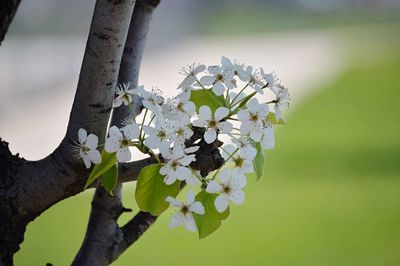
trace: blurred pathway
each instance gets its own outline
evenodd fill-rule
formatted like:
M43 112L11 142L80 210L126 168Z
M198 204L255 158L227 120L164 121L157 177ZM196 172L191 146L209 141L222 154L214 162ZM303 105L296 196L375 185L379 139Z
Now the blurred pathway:
M0 49L0 137L8 141L13 152L18 152L27 159L40 159L55 149L64 135L74 94L86 40L42 38L39 39L8 39ZM207 64L218 64L222 55L257 67L261 66L267 71L274 71L291 92L292 106L297 104L303 97L323 83L336 78L344 65L343 47L335 34L320 32L296 32L292 33L278 34L266 36L241 36L233 38L209 38L189 39L170 49L147 51L144 57L140 83L147 87L156 86L170 95L174 95L177 86L182 78L177 71L183 66L196 62Z

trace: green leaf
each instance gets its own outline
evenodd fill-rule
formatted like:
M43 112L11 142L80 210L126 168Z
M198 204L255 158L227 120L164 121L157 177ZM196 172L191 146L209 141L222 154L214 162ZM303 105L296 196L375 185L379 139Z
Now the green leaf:
M239 113L237 112L242 109L244 108L247 103L257 92L254 92L244 97L237 106L235 110L234 109L233 114Z
M273 124L283 125L287 123L286 122L280 118L279 121L276 121L275 117L275 113L269 112L267 116L266 120L272 123Z
M210 194L203 190L198 194L196 196L196 201L200 201L203 205L205 209L205 214L201 215L193 213L195 219L199 234L199 238L203 238L209 235L215 231L219 228L221 224L221 220L226 219L229 215L230 210L228 209L222 213L218 212L215 207L214 203L216 198L217 198L218 194Z
M209 106L212 112L213 113L214 113L216 109L222 106L222 107L226 107L227 105L223 96L218 96L211 90L213 89L202 89L198 90L195 90L191 91L191 95L190 100L194 103L196 107L196 111L198 112L200 107L204 105Z
M118 179L118 165L116 162L107 172L102 175L102 181L103 185L107 192L111 193L112 191L115 187L117 183Z
M96 164L92 170L92 171L86 183L85 188L85 189L94 181L99 177L110 169L116 162L117 161L115 153L109 153L104 150L103 150L101 155L102 157L102 161L100 164Z
M161 164L153 164L142 168L139 174L137 183L136 187L135 196L138 206L141 210L149 213L155 216L159 215L169 207L169 203L165 201L168 196L176 197L180 190L180 181L176 181L170 185L166 185L164 182L164 176L159 173L159 171L162 166Z
M258 180L263 176L264 166L264 161L265 157L264 155L264 151L262 148L260 143L257 143L256 142L255 147L257 151L256 157L253 160L253 165L255 169L255 172L257 176L257 180Z

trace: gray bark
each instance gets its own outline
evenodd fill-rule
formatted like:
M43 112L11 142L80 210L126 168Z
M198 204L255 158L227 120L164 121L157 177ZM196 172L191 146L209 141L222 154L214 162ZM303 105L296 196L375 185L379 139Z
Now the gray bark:
M113 89L117 82L120 64L134 6L134 0L97 0L88 39L76 93L66 134L63 140L54 152L44 159L37 161L28 161L11 154L6 143L0 139L0 265L13 265L13 256L22 242L26 226L48 208L60 201L83 191L84 185L90 172L86 169L82 163L73 159L72 145L77 139L78 129L82 127L99 136L99 139L104 139L108 122L110 117L112 102L114 95ZM120 165L120 182L135 180L141 168L153 162L151 158ZM0 29L1 35L6 33ZM101 190L95 195L101 195ZM9 28L9 21L5 28Z
M19 5L21 0L2 0L4 1L0 1L0 46L5 36L14 17Z
M116 259L146 231L155 221L157 217L153 216L148 213L140 212L136 215L123 227L119 227L117 221L119 217L126 209L122 206L121 197L121 190L122 186L120 183L113 192L114 196L110 195L101 188L97 188L92 201L92 207L85 238L79 251L72 265L94 265L107 265ZM119 74L119 83L131 81L134 88L138 85L138 78L141 61L147 35L150 25L152 14L159 2L155 1L149 2L138 0L135 5L121 62ZM140 97L133 97L132 111L123 105L114 110L110 124L120 127L122 119L129 115L137 116L141 111L142 107Z

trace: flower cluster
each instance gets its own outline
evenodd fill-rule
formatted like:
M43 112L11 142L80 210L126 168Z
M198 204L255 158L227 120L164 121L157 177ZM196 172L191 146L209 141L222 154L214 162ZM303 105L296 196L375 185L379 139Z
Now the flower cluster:
M122 104L131 105L133 96L137 95L141 98L144 109L140 118L131 116L124 120L124 126L119 128L112 124L108 131L108 136L105 141L104 150L109 154L115 154L116 162L129 162L132 157L132 151L136 149L153 157L159 166L158 174L163 178L163 182L166 187L182 182L190 186L200 186L202 193L213 197L215 210L223 214L228 208L230 203L241 204L245 198L243 190L247 182L246 174L251 174L261 167L259 158L263 158L264 149L270 149L275 146L274 127L282 122L282 109L287 108L289 101L289 93L273 73L265 73L262 68L258 69L222 57L221 64L213 66L193 65L181 70L185 76L179 87L179 94L171 98L165 97L157 90L145 90L143 85L133 89L131 83L122 84L117 87L113 107L116 108ZM203 206L202 199L189 190L185 202L178 201L172 193L163 200L180 210L172 218L171 227L183 224L188 230L195 231L196 225L201 223L195 217L206 215L209 210ZM192 165L202 156L200 144L211 145L219 140L222 134L230 142L218 148L225 161L222 166L206 175ZM97 146L97 137L92 134L88 136L85 130L80 128L76 154L84 160L86 167L90 168L91 162L101 165L101 158ZM192 141L198 128L203 128L201 139ZM264 98L268 89L275 97L267 102ZM144 211L153 211L144 207Z

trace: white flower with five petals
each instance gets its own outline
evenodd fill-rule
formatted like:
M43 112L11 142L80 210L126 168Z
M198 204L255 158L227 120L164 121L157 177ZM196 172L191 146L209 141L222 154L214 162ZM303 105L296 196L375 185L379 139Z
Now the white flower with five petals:
M215 141L217 137L217 132L224 134L226 134L232 131L233 127L232 123L225 121L221 121L229 115L229 109L225 107L219 107L215 112L213 116L211 110L208 106L202 105L199 110L199 117L197 120L193 121L193 125L200 127L206 126L207 129L204 135L204 139L207 143L211 143Z
M224 69L223 67L219 66L209 66L208 71L211 75L208 76L204 76L200 79L200 83L204 86L213 86L212 91L218 96L223 94L225 90L225 87L229 89L232 89L236 87L236 81L234 78L234 73L232 69Z
M166 200L171 206L179 209L177 213L174 214L172 218L170 223L170 227L176 227L184 224L185 228L190 231L195 232L197 227L192 213L203 215L205 212L204 206L199 201L195 201L195 197L194 192L190 190L186 196L185 202L182 202L172 197L168 196Z
M187 87L192 85L197 79L196 75L197 75L202 72L206 69L206 66L204 65L197 65L193 64L193 65L188 66L188 68L182 68L181 73L181 74L185 75L185 77L181 84L180 83L179 88L183 88L185 90Z
M206 190L209 193L219 193L214 203L215 206L218 212L224 212L228 208L229 202L232 202L239 205L243 203L245 199L245 195L242 189L243 189L246 184L246 178L243 176L232 176L232 169L224 169L219 175L220 183L212 179L208 184Z
M137 91L136 89L130 89L132 82L127 82L129 83L123 83L117 86L116 90L115 91L118 96L115 99L113 103L113 106L114 108L119 107L123 102L125 106L126 105L130 104L132 101L132 95L133 95L138 92Z
M79 142L75 143L74 148L76 158L82 158L86 167L89 168L91 167L91 161L95 164L99 164L101 161L101 157L100 153L97 149L98 142L98 138L96 135L92 134L87 135L87 133L85 129L81 128L78 131L78 138Z
M269 111L268 104L260 104L256 98L252 98L246 105L248 109L243 109L238 112L238 118L242 123L240 129L241 135L245 135L249 134L251 139L257 142L261 140L263 129L263 121L266 117Z
M139 137L139 132L140 132L138 124L130 124L120 129L116 126L112 126L109 130L109 136L105 143L105 150L110 153L116 152L118 162L126 162L131 160L131 153L129 149L131 142L131 140Z
M254 168L252 160L247 156L246 155L242 155L237 151L235 150L239 149L240 152L240 148L236 148L233 144L229 144L225 146L224 146L222 155L226 162L233 162L232 175L236 177L240 177L242 176L244 177L246 173L250 173L254 172Z

